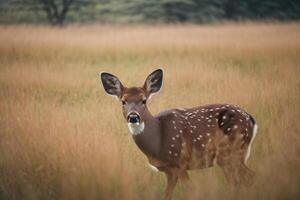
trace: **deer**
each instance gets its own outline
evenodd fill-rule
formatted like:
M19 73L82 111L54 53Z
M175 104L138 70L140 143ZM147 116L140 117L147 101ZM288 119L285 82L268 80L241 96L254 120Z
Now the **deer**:
M167 179L167 185L165 191L165 199L170 200L178 179L188 188L193 188L188 173L189 170L202 169L212 167L216 165L220 166L228 183L233 186L240 185L251 185L255 173L247 167L246 163L250 155L251 145L256 135L257 129L257 125L254 118L241 108L235 105L221 103L211 104L189 108L178 108L165 110L153 116L146 105L152 95L160 91L163 81L163 69L159 68L148 75L142 87L125 87L116 76L107 72L101 72L100 76L102 84L106 93L115 97L121 102L123 114L134 141L138 147L147 157L151 167L165 174Z

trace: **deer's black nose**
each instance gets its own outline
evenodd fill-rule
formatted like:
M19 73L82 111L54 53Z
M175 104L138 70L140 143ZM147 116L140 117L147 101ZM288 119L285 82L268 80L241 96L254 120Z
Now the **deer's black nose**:
M128 115L127 120L129 123L139 123L140 121L140 115L139 117L138 113L134 112L132 112Z

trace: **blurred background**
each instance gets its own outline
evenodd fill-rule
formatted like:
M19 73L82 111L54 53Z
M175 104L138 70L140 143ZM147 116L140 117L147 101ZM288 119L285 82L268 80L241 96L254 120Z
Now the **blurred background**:
M235 21L252 20L297 20L300 16L300 0L0 0L0 23L48 23L58 25L72 23L145 23L160 23L165 22L170 23L180 23L184 22L195 23L217 22L227 20Z
M121 103L107 95L104 91L98 75L101 70L116 74L125 86L141 86L148 74L158 67L164 67L165 73L162 91L148 102L149 110L154 114L169 108L198 106L213 103L229 103L239 105L254 116L258 124L258 133L253 143L248 165L256 174L253 186L240 187L233 192L228 185L220 168L216 167L189 172L196 189L188 195L180 183L176 187L174 200L203 199L209 200L222 199L262 199L281 199L298 200L300 196L300 25L300 0L97 0L0 0L0 200L100 200L105 199L142 200L162 199L166 183L164 174L154 172L149 168L147 159L137 147L129 133L127 125L122 115Z

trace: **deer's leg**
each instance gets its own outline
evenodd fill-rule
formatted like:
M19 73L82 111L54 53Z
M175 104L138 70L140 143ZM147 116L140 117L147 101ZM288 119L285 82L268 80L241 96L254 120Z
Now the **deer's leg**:
M181 181L185 187L189 187L191 182L191 181L188 174L186 170L182 171L179 175L179 177Z
M186 172L188 171L183 170L185 171L182 171L179 175L179 177L183 184L188 184L186 183L190 182L190 178L188 173Z
M181 172L179 176L180 179L186 191L185 190L186 196L192 195L191 194L193 193L194 189L193 183L192 182L189 177L188 172L185 170Z
M226 179L228 183L232 186L238 185L237 184L237 182L235 176L235 171L233 167L231 166L233 165L227 164L223 164L225 165L220 165L220 166L222 169Z
M241 178L243 182L243 184L248 186L252 184L255 174L252 170L248 168L246 163L250 153L250 145L252 144L249 144L249 145L246 149L242 154L241 162L240 164L239 175Z
M234 177L235 171L234 173L233 161L231 153L232 152L228 145L225 145L225 146L219 149L219 153L217 159L217 164L221 167L226 179L228 183L232 186L236 185L236 182Z
M253 183L253 179L255 175L255 173L251 170L242 162L241 163L238 170L238 175L241 181L241 183L247 186L249 186Z
M167 185L165 193L165 199L167 200L171 200L172 198L172 196L173 192L178 180L178 175L176 173L172 172L166 172L167 180Z
M240 151L236 151L236 153L234 157L233 158L232 164L234 164L235 172L236 179L238 184L249 186L252 184L255 173L247 167L246 162L245 156L247 156L247 151L249 147L247 148L240 149Z
M219 165L222 169L227 180L232 186L236 186L241 184L246 185L251 185L254 175L254 172L249 169L245 164L244 162L244 158L241 156L240 155L242 154L238 154L230 157L230 159L226 160L221 160L224 162L220 162Z

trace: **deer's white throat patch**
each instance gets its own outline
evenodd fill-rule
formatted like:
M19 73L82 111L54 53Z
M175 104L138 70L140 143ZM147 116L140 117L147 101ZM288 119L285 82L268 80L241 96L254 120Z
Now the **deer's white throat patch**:
M129 123L127 124L130 132L132 135L136 135L141 134L144 130L145 126L144 122L140 123Z

